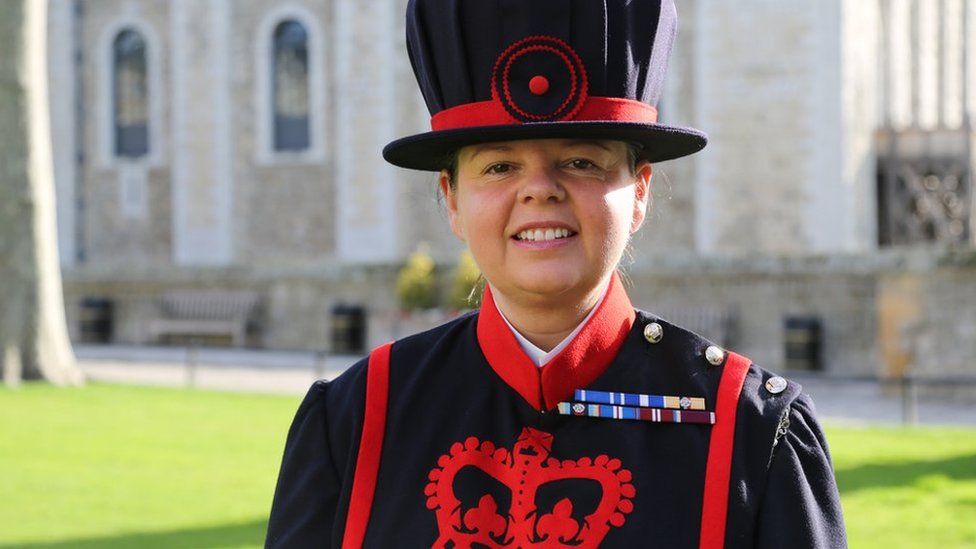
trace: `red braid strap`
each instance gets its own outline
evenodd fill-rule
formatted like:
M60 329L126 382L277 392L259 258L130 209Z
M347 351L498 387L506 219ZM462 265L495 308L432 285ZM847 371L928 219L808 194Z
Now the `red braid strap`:
M392 343L387 343L373 350L369 356L367 371L364 423L357 458L350 501L342 544L343 549L352 549L362 547L374 498L376 483L385 431L388 397L390 352Z
M751 363L749 359L729 351L719 385L716 406L716 422L712 428L706 470L699 549L722 549L724 545L729 497L731 464L735 434L736 414L742 387Z

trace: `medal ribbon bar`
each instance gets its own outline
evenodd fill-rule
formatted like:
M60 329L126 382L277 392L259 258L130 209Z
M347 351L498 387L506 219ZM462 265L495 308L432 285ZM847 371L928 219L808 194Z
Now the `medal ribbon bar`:
M686 397L637 394L576 389L574 395L575 400L586 403L641 407L648 408L657 408L705 411L705 399L701 397Z
M580 416L668 423L715 424L715 413L707 411L663 409L659 408L640 408L601 404L591 404L562 402L557 405L557 410L562 415Z

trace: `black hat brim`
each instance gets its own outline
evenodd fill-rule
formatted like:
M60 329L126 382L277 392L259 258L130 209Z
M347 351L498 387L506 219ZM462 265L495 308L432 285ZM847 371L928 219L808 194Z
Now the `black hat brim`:
M383 150L383 158L395 166L417 170L438 171L447 167L455 151L465 146L483 143L530 139L563 138L619 140L636 144L640 147L639 159L645 159L653 163L679 158L701 151L707 145L707 135L695 129L656 124L602 121L587 121L581 122L567 121L562 122L528 123L516 125L483 126L436 131L404 137L389 143Z

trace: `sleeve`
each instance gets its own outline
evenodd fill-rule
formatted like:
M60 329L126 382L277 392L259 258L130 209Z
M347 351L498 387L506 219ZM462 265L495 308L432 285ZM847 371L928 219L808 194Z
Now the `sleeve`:
M771 455L765 492L759 511L756 529L757 548L847 548L846 537L838 491L826 441L820 426L815 418L812 401L805 395L801 395L791 405L781 424L777 442Z
M312 386L300 406L289 430L272 505L265 544L265 548L301 548L326 546L330 543L341 486L328 443L328 431L326 401L328 383L320 380Z

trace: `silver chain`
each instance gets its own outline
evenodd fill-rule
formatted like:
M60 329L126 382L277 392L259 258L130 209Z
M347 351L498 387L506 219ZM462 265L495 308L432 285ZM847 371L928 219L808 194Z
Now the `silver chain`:
M781 419L777 428L772 446L774 450L781 438L786 435L789 429L790 425L789 415L790 409L788 408Z

